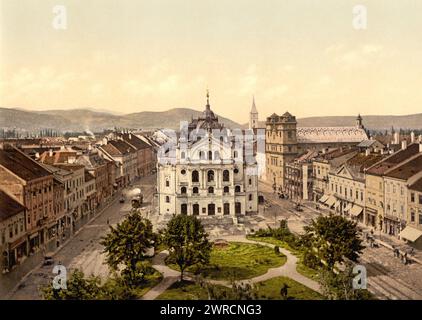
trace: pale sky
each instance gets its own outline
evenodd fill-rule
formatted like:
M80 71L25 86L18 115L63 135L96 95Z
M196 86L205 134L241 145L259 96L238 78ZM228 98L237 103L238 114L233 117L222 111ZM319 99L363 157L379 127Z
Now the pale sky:
M0 106L25 108L31 110L80 108L87 107L126 113L149 110L161 111L176 107L189 107L199 110L204 109L206 87L210 90L212 108L216 113L242 123L247 122L253 94L261 121L274 112L281 114L287 110L299 117L328 115L403 114L422 112L422 0L371 0L361 1L339 0L137 0L0 0ZM352 7L358 4L366 5L368 12L367 30L355 30L352 25ZM52 27L53 7L58 4L67 7L67 30L57 30Z

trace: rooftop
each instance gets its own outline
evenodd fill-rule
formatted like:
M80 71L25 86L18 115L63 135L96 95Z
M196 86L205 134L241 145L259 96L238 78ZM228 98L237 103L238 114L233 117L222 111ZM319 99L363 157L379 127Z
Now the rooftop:
M298 143L359 143L363 141L369 139L364 129L355 127L297 127L297 139Z
M382 161L371 166L366 172L367 174L378 175L383 175L387 171L391 169L402 162L403 162L415 155L419 152L419 145L416 143L414 143L409 145L405 150L401 149L393 154L387 157Z
M422 172L422 153L415 156L409 160L400 165L385 173L385 176L399 179L406 180L418 173Z
M24 211L25 209L21 204L12 198L7 194L4 191L0 190L0 221L4 221L14 215Z
M30 181L36 179L48 176L52 174L39 164L15 148L9 148L0 150L0 164L12 172L17 176L26 181Z
M409 187L410 190L419 191L417 192L422 192L422 177L420 178L412 184Z

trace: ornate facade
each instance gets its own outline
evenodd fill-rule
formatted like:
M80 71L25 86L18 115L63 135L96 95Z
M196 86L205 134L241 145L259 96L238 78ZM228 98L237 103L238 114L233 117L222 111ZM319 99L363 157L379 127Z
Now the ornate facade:
M207 104L202 116L191 121L186 127L182 129L175 145L162 148L159 153L158 160L157 188L160 214L182 214L203 216L224 215L243 215L258 211L258 186L257 167L252 144L250 148L244 143L246 138L242 131L237 135L225 128L211 110L209 102L209 97L207 94Z

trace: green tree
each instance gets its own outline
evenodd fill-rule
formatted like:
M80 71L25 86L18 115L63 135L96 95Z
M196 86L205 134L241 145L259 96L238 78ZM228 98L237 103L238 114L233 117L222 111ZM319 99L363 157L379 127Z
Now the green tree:
M212 246L208 240L208 236L199 220L195 216L177 215L172 218L168 223L167 227L163 234L163 242L168 247L169 253L169 260L175 263L179 266L181 273L180 278L182 282L185 269L191 266L199 264L206 264L209 262L211 249Z
M150 270L149 264L145 262L147 258L146 253L148 249L154 246L155 235L154 235L151 222L140 215L137 211L133 211L126 219L115 227L110 226L110 231L103 239L101 243L104 247L104 251L107 255L106 262L112 270L117 271L123 264L122 277L127 280L129 285L136 285L143 281L145 276Z
M302 244L307 247L310 252L322 260L329 270L333 269L336 263L340 263L344 262L346 258L356 262L363 248L362 241L358 235L357 224L356 222L350 221L341 216L333 215L325 216L321 216L311 222L309 226L304 227L305 233L302 238Z
M41 288L41 293L44 299L49 300L93 300L97 299L101 289L101 280L97 277L90 277L86 280L82 271L76 269L70 276L67 280L66 285L68 289L54 289L52 284L45 287Z
M372 294L368 290L364 289L353 289L353 280L356 275L353 272L353 263L349 262L346 265L345 270L341 271L334 272L331 270L323 270L320 275L320 282L323 295L329 299L334 300L364 300L373 299Z

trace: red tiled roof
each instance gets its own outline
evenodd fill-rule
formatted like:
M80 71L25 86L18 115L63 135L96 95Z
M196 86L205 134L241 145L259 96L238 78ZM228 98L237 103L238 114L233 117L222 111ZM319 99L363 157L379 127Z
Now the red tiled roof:
M0 221L3 221L13 216L14 215L24 211L25 210L24 206L12 198L7 194L4 191L0 190Z

